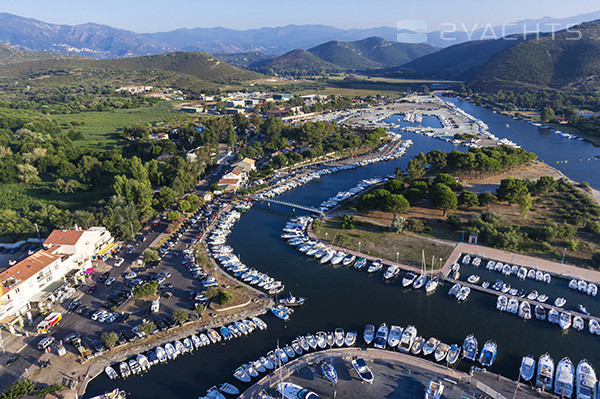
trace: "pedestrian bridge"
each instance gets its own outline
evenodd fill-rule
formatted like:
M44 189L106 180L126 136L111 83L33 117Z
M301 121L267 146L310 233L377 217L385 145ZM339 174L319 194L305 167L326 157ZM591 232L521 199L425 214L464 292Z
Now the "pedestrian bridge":
M318 214L322 217L325 218L325 213L322 211L313 207L303 205L280 200L272 199L260 198L256 196L251 195L247 197L254 201L272 203L278 204L290 207L294 209L300 209L308 211L314 213Z

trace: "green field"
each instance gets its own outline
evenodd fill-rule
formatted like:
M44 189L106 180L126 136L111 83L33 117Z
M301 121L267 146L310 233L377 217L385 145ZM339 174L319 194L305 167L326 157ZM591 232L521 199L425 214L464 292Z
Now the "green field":
M84 135L84 139L76 141L81 145L90 146L96 146L101 143L108 148L124 142L119 133L124 126L143 125L151 124L161 122L167 123L176 120L192 120L197 118L191 115L172 111L175 102L163 101L151 107L130 109L112 110L104 112L85 112L77 114L55 115L50 116L54 119L64 128L68 130L70 122L76 122L81 125L74 128L77 130L81 130Z

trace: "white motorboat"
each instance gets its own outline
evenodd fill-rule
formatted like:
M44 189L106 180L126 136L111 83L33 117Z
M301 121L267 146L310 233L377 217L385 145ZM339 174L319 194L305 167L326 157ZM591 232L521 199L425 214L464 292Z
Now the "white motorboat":
M598 289L597 285L592 283L588 283L587 294L595 297L597 294Z
M582 317L578 316L574 316L573 318L572 325L574 329L578 331L582 331L585 327L585 323Z
M417 355L420 354L425 343L425 339L421 337L416 337L411 347L411 352L413 355Z
M400 269L398 265L393 264L388 267L388 268L384 273L384 279L387 280L395 278L399 273Z
M555 383L554 389L554 393L560 396L567 398L571 398L574 388L575 369L571 361L568 357L564 357L558 364L556 368Z
M414 326L410 325L406 327L402 333L400 340L398 344L398 351L405 353L409 353L410 350L417 335L417 330Z
M471 289L470 288L465 286L466 287L461 287L460 291L456 294L456 299L459 301L463 301L467 299L471 291Z
M342 262L342 261L345 257L347 254L341 251L340 251L336 253L331 260L332 265L336 265Z
M558 323L560 327L564 330L568 329L571 326L572 322L572 317L570 312L564 312L560 313L559 323Z
M382 323L378 329L374 339L374 347L380 349L385 349L387 343L388 329L386 323Z
M221 393L217 387L211 387L211 388L207 390L207 394L206 394L205 398L212 399L225 399L225 396Z
M531 307L529 303L526 301L522 301L519 308L519 316L526 320L527 320L531 319L532 315Z
M461 286L457 283L455 283L451 288L448 293L451 296L456 296L459 292L461 288Z
M167 343L166 345L165 343L165 351L169 360L172 360L176 358L177 356L177 352L176 352L174 347L171 343Z
M519 306L519 302L518 300L514 298L510 298L508 301L507 305L506 310L511 313L516 314L518 313Z
M298 385L294 384L290 382L282 382L277 385L277 389L281 395L282 394L285 399L320 399L320 397L315 393Z
M126 378L130 376L131 375L131 371L126 361L119 363L119 367L120 373L122 378Z
M495 342L489 339L484 345L481 351L479 358L479 363L485 367L488 367L492 365L496 357L497 353L497 346Z
M470 256L467 254L463 257L462 262L463 264L468 265L470 264L471 260Z
M110 379L113 379L118 378L118 375L116 371L110 366L106 366L104 370L107 375Z
M425 394L425 399L439 399L443 396L442 395L444 389L444 385L439 381L435 380L431 380L428 384Z
M548 296L544 294L540 294L537 299L537 301L541 303L545 303L548 299Z
M496 308L500 311L505 311L507 308L507 304L508 300L506 296L502 295L500 295L497 300Z
M340 328L336 328L334 333L335 341L335 345L339 347L340 347L344 346L345 340L345 335L344 330Z
M583 359L579 363L576 369L576 399L595 399L597 390L597 379L595 371L591 364L587 360Z
M437 348L441 341L433 337L430 337L423 346L422 351L425 356L427 356L434 352Z
M362 381L372 384L374 379L373 373L371 371L363 358L359 358L351 360L351 364L356 372L358 376Z
M434 353L434 357L437 362L440 362L444 360L447 354L450 346L444 343L439 343Z
M273 362L268 358L263 356L264 357L259 358L259 361L261 364L266 370L270 370L274 369L275 366Z
M161 363L163 363L167 361L168 357L166 353L165 349L160 346L158 346L155 350L155 354L158 359Z
M529 355L522 357L522 360L520 368L520 374L521 378L525 381L529 381L533 378L535 371L535 361L533 357Z
M458 359L460 354L461 348L456 344L452 344L454 345L451 345L446 357L447 363L451 365L457 362Z
M554 303L556 307L560 307L559 308L563 307L566 303L566 299L561 297L560 297L556 299Z
M405 274L402 281L402 285L403 287L407 287L413 284L417 276L415 273L409 272Z
M356 257L355 255L349 254L343 259L342 264L342 265L347 266L351 264L355 261Z
M466 337L463 343L462 351L463 355L462 356L466 359L474 362L477 358L478 350L478 343L475 337L471 334Z
M413 288L417 290L423 287L426 283L428 279L425 273L423 273L417 277L413 283Z
M150 364L147 357L145 355L141 354L140 354L138 356L137 354L136 360L142 370L142 371L146 371L150 369Z
M545 320L546 318L546 312L544 308L541 305L537 304L536 305L534 309L534 312L536 319L541 320Z
M345 341L345 345L349 347L354 345L355 344L357 335L356 332L352 331L346 333Z
M383 266L381 262L379 261L374 261L369 266L367 270L368 273L374 273L380 270L382 267Z
M600 335L600 324L597 320L593 319L590 319L589 322L589 331L591 334Z
M396 347L400 341L400 339L402 332L402 328L396 325L392 325L389 331L387 342L388 344L392 349Z
M472 284L477 284L479 282L480 278L480 276L473 274L468 277L467 281Z
M217 388L222 392L231 395L239 395L240 392L238 388L233 385L229 383L223 383Z
M361 270L366 264L366 259L361 257L357 259L354 265L354 268L358 270Z
M551 392L553 384L554 376L554 362L548 353L543 354L545 355L540 356L537 369L536 387L542 389L547 392Z
M536 299L540 296L539 295L538 291L534 290L527 295L527 299L533 301L538 300Z
M138 374L142 372L142 370L140 366L135 359L130 359L128 363L130 369L133 375L134 374Z

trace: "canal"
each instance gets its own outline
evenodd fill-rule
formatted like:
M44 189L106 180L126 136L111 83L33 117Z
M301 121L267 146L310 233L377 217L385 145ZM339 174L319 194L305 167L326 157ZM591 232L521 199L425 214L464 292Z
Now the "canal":
M433 294L402 288L399 280L387 284L380 273L373 275L340 266L323 266L298 252L281 239L282 229L291 216L290 210L273 204L270 210L258 205L250 209L234 227L228 241L244 263L284 282L287 290L296 295L308 298L304 306L296 310L289 321L285 323L268 313L262 318L270 325L267 330L222 344L213 345L165 364L155 366L148 373L125 380L110 380L103 374L89 384L88 396L99 394L115 387L123 389L134 398L196 397L203 395L207 388L228 380L243 390L246 386L233 379L232 373L239 365L264 355L275 347L277 342L290 343L297 335L342 328L359 332L358 346L362 344L362 332L366 323L378 325L383 322L400 326L415 325L419 335L427 338L434 336L449 344L461 344L467 334L475 334L481 347L489 338L498 343L498 357L491 370L516 380L521 357L529 353L537 357L548 351L556 362L568 355L576 365L583 357L600 366L600 350L596 338L585 330L562 332L559 327L539 320L524 321L514 315L502 314L495 309L496 297L474 292L462 304L447 295L450 286L440 286ZM575 159L579 156L592 156L600 151L587 142L565 140L556 135L547 134L526 123L517 121L456 99L450 99L466 111L489 125L490 131L500 137L507 137L531 151L575 180L587 180L594 188L600 188L600 177L585 168L571 168L571 164L553 164L559 157ZM282 195L282 200L315 206L340 191L349 189L362 179L390 174L398 167L405 169L407 161L419 153L437 149L444 151L461 150L465 148L418 134L403 132L403 138L413 140L414 144L401 159L328 175ZM551 301L563 291L568 307L575 306L579 299L596 315L599 309L596 301L567 290L566 281L555 281L550 285L533 282L517 282L514 277L515 286L547 293ZM471 364L461 360L457 368L468 370ZM392 117L388 121L404 125L400 117ZM484 278L491 279L497 275L489 273ZM486 272L479 268L473 272ZM434 254L425 254L428 259Z

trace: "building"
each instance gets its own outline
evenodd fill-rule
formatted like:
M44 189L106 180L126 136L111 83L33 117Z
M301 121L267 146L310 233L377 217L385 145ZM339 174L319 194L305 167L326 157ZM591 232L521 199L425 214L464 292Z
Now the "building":
M294 96L290 93L281 93L279 94L273 94L272 98L276 101L289 101Z
M152 133L148 135L149 139L154 140L169 140L169 134L164 132L161 132L157 133Z
M206 110L202 107L194 106L182 106L180 109L180 111L188 113L204 113L205 111Z
M221 189L223 191L236 191L248 180L250 171L256 170L255 163L254 159L244 158L243 160L233 165L232 170L225 174L217 184Z
M115 92L127 91L128 92L132 94L135 94L147 92L153 89L153 86L123 86L116 89L115 88Z
M0 323L13 333L18 326L23 326L25 319L32 321L32 310L42 311L50 309L54 303L61 302L75 293L73 285L82 281L86 273L93 271L92 260L107 253L114 245L114 240L108 231L103 227L93 227L87 230L81 230L76 227L71 230L54 230L43 243L43 248L0 273Z

